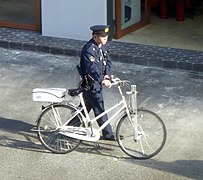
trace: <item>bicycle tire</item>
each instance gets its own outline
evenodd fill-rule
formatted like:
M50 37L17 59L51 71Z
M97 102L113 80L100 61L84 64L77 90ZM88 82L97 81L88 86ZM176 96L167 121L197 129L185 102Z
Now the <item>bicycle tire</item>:
M70 152L74 150L80 145L81 141L81 140L76 139L68 137L64 135L60 134L60 126L62 125L72 117L76 110L77 109L69 105L59 104L53 104L55 105L50 105L45 108L40 115L37 121L37 132L38 138L41 143L45 148L53 153L64 154ZM72 118L71 122L68 122L68 125L75 126L82 126L81 119L82 118L78 115L73 119Z
M134 135L134 129L132 124L126 113L121 119L120 118L116 131L116 133L118 144L124 153L125 153L129 156L136 159L148 159L154 156L160 152L164 146L166 141L167 131L166 133L166 128L162 120L158 115L153 112L149 110L143 109L138 109L137 111L137 115L138 131L140 131L142 135L141 135L139 140L135 140Z

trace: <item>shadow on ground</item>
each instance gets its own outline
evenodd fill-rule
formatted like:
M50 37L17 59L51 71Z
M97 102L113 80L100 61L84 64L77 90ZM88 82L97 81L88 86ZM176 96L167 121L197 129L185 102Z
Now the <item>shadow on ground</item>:
M86 153L101 156L107 157L116 158L121 161L138 165L174 174L181 175L179 176L195 179L203 179L203 173L202 169L203 165L203 161L199 160L180 160L172 162L157 161L153 159L145 160L139 160L133 159L124 155L117 155L118 151L121 151L116 142L100 141L96 143L83 142L76 151L82 154ZM37 137L36 132L32 132L33 125L17 120L2 118L0 118L0 128L1 132L0 141L0 146L13 148L31 151L46 153L51 153L46 151L43 147L38 141ZM19 139L18 137L19 134Z
M31 131L31 130L33 127L33 125L18 120L2 118L1 116L0 121L0 129L1 133L0 138L0 146L8 147L12 148L23 149L31 151L42 151L42 147L40 143L39 146L36 142L38 141L36 133Z

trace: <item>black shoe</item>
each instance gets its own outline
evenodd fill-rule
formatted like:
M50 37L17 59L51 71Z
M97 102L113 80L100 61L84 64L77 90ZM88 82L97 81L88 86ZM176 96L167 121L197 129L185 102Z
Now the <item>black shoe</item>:
M112 136L106 136L102 138L105 140L114 141L118 140L117 139L115 134L110 135ZM123 139L124 138L121 134L120 137L120 139Z

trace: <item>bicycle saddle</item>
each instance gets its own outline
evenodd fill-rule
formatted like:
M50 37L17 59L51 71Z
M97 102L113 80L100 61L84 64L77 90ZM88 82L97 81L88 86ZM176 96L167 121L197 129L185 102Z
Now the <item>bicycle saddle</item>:
M87 89L85 88L79 88L77 89L68 89L68 94L73 97L78 95L82 92L87 91Z

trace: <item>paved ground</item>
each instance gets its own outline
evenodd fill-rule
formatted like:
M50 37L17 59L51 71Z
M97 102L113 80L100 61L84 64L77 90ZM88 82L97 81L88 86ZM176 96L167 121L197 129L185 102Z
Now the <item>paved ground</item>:
M44 149L38 141L35 134L29 130L35 125L36 116L40 109L41 103L32 102L32 89L38 87L55 87L70 88L75 87L77 78L75 70L75 66L78 62L78 57L60 56L15 50L9 50L0 48L0 140L0 157L1 161L0 174L0 179L12 180L17 179L77 179L148 179L203 179L203 154L202 150L203 146L203 133L202 129L203 125L203 75L176 71L172 71L129 64L114 62L113 73L121 78L130 80L137 85L139 93L138 104L159 114L165 122L168 132L168 136L166 144L163 150L156 156L152 159L142 161L129 158L120 150L116 142L100 141L100 148L96 148L94 144L88 143L82 144L77 151L64 155L60 155L52 154ZM117 100L116 88L111 89L105 89L106 105L108 107ZM67 98L78 103L78 98ZM114 130L116 122L112 123Z

